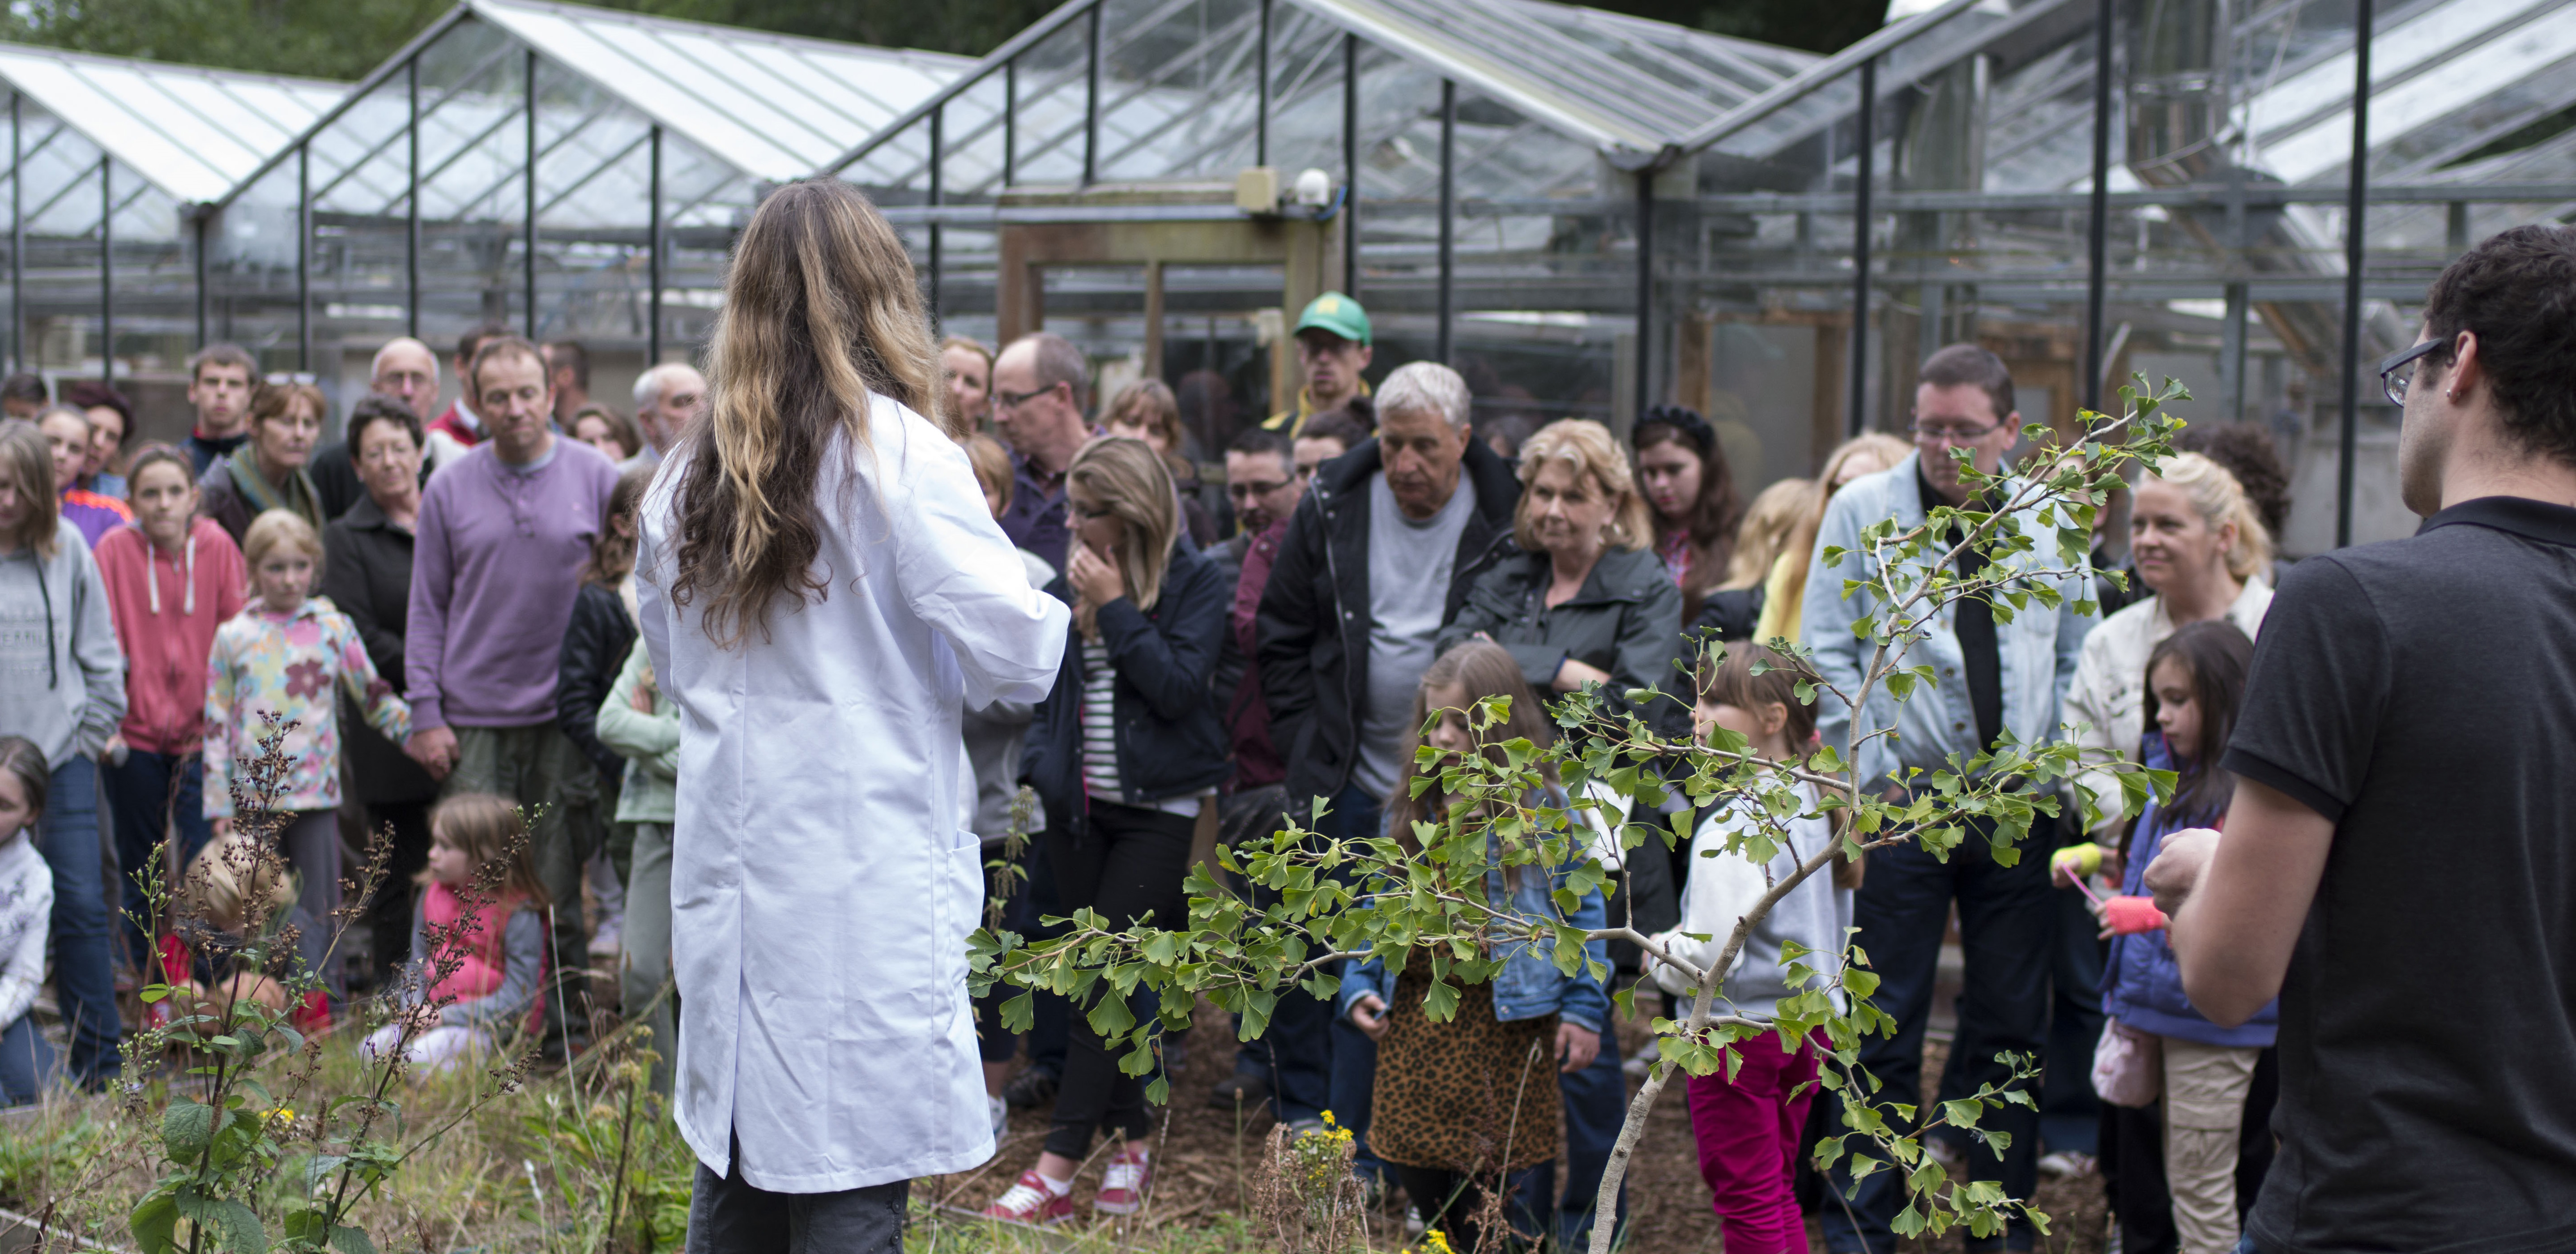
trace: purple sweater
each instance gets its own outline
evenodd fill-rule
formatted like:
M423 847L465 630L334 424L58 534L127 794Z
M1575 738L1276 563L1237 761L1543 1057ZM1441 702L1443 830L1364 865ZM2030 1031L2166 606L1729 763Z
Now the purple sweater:
M513 727L554 722L558 659L584 566L618 473L606 457L586 444L557 435L549 460L525 474L502 463L488 441L436 472L425 490L417 522L405 651L405 677L416 730L444 726Z

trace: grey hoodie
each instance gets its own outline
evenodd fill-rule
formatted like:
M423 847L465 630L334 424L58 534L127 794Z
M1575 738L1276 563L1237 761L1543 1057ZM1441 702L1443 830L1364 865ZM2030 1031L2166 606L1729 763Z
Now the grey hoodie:
M0 733L26 736L46 753L49 767L58 769L76 755L96 757L125 714L124 661L114 633L103 578L78 528L66 520L58 522L54 554L41 561L31 547L0 555Z

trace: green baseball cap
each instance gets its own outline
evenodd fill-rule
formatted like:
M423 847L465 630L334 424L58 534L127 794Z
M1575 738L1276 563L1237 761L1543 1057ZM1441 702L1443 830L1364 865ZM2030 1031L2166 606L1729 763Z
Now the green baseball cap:
M1306 306L1292 333L1313 329L1321 329L1344 339L1367 345L1372 343L1371 327L1365 312L1356 300L1338 292L1326 291Z

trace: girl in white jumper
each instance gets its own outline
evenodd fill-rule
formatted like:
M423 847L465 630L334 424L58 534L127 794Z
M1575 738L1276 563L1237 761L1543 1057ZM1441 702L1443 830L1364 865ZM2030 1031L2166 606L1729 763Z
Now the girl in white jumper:
M33 742L18 736L0 737L0 1105L15 1106L34 1102L53 1071L54 1056L29 1011L45 973L46 945L54 892L51 873L30 837L44 814L49 776L45 755Z

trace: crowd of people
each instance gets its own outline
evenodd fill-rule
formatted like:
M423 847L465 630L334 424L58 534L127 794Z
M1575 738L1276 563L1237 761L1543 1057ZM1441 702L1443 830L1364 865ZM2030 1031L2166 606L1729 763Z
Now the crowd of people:
M1865 736L1851 767L1873 792L2007 744L2077 737L2090 798L2035 817L2019 858L1997 856L1981 818L1947 858L1898 843L1808 883L1754 933L1726 987L1732 1013L1765 1019L1801 950L1865 949L1895 1031L1864 1041L1877 1103L1915 1105L2018 1084L2009 1056L2036 1062L2038 1100L1986 1115L2010 1141L1934 1139L1957 1170L2028 1199L2041 1173L2102 1175L2125 1254L2232 1250L2276 1160L2272 1110L2321 1119L2277 1045L2293 1020L2256 978L2205 1011L2217 957L2103 914L2097 892L2183 903L2222 927L2257 928L2238 866L2205 839L2245 799L2339 809L2368 745L2325 744L2282 714L2264 658L2286 479L2264 436L2207 429L2104 507L2091 567L2046 576L2065 596L2005 613L1968 597L1926 622L1908 657L1937 681L1854 710L1797 695L1805 680L1855 692L1868 661L1865 527L1989 504L1961 467L2010 477L2025 436L2006 364L1972 343L1927 356L1903 428L1830 449L1813 477L1742 492L1712 425L1685 407L1650 408L1627 436L1574 417L1518 435L1508 456L1478 434L1467 381L1436 361L1374 368L1372 324L1357 300L1327 292L1296 321L1297 404L1234 435L1205 473L1170 388L1149 378L1096 403L1085 353L1045 331L994 348L897 324L913 295L855 303L884 349L864 384L759 354L758 319L828 316L760 304L833 246L902 255L864 201L808 183L765 206L739 251L722 393L686 364L645 370L630 415L590 399L588 353L482 326L456 344L448 405L439 355L413 338L385 344L333 444L325 394L221 344L190 359L186 440L135 444L132 406L110 387L1 383L0 703L0 1091L24 1102L53 1077L95 1090L115 1071L120 989L159 979L266 991L222 963L243 930L363 916L372 944L355 975L419 1020L366 1043L449 1067L522 1030L558 1059L588 1047L602 960L704 1165L692 1232L761 1223L774 1194L854 1192L991 1155L931 1115L893 1150L838 1122L874 1098L805 1105L777 1079L811 1063L895 1082L870 1042L940 1028L936 998L887 1010L884 989L958 983L963 957L919 950L905 912L982 884L985 858L1021 858L1007 926L1036 938L1079 909L1122 923L1185 919L1184 876L1212 844L1264 839L1320 799L1322 835L1411 842L1425 747L1453 757L1558 736L1539 698L1580 691L1675 738L1727 729L1768 759ZM1653 972L1633 945L1589 943L1608 981L1527 941L1435 1023L1422 965L1351 964L1330 1001L1289 990L1206 1101L1354 1135L1358 1172L1467 1244L1494 1212L1525 1236L1582 1241L1629 1095L1609 992ZM1840 1124L1814 1086L1821 1046L1761 1037L1687 1090L1702 1172L1733 1249L1805 1250L1807 1210L1837 1254L1892 1254L1905 1197L1897 1172L1813 1174L1810 1149ZM986 1214L1031 1223L1073 1217L1076 1169L1110 1138L1094 1212L1136 1211L1153 1180L1145 1078L1123 1069L1080 1005L1042 996L1031 1032L1014 1037L989 999L971 1014L988 1125L1052 1104L1045 1144ZM1706 931L1723 891L1700 856L1756 817L1737 805L1684 816L1678 791L1664 815L1694 833L1679 850L1591 848L1626 874L1563 911L1572 866L1495 874L1502 912L1671 935ZM882 514L800 529L838 491L823 452L848 429L921 472L864 479ZM948 823L942 789L973 799L930 867L832 826L843 813ZM263 827L294 881L261 885L238 808L275 719L288 725ZM391 874L371 901L343 903L345 814L391 833ZM821 910L875 940L813 960L747 920ZM1944 1074L1921 1075L1945 935L1956 927L1963 985ZM812 773L793 746L839 739L878 746L901 770ZM476 949L433 989L398 978L477 908ZM2097 1055L2146 1063L2154 1100L2097 1101ZM829 1031L785 1011L841 987L869 1012ZM2134 765L2177 773L2171 797L2133 806L2113 775ZM1776 875L1838 833L1823 810L1792 825ZM60 1067L27 1011L49 978L69 1050ZM347 1015L352 970L336 963L299 1017ZM138 882L156 863L191 915L155 914ZM1487 696L1512 697L1509 725L1477 731L1463 712ZM504 863L497 901L462 893L475 868ZM1970 1248L2035 1249L2020 1221Z

